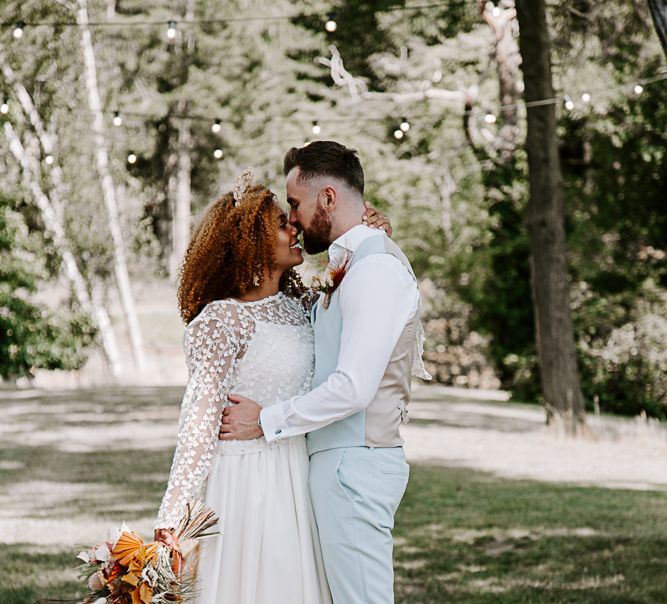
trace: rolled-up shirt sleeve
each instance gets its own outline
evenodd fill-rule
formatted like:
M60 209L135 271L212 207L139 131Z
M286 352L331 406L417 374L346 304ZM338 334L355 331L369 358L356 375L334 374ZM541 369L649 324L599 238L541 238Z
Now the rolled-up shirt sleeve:
M336 368L326 381L307 393L264 408L260 416L265 437L267 441L298 435L318 429L365 409L375 396L394 349L408 321L418 311L419 293L416 281L397 258L388 254L375 254L364 258L352 266L339 287L339 298L342 315L341 344ZM318 308L319 313L328 311Z

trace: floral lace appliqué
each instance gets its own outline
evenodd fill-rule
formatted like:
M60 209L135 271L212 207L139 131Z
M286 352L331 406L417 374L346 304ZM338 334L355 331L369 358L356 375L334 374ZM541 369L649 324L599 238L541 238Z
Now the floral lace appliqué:
M261 449L267 442L217 441L223 407L229 404L227 397L230 392L242 393L266 405L309 391L313 362L313 335L308 319L310 303L280 294L255 302L224 300L211 303L187 326L184 338L184 348L190 376L181 407L177 444L167 487L155 524L156 528L175 527L187 501L201 496L216 450L227 445L231 453L238 449L237 454Z

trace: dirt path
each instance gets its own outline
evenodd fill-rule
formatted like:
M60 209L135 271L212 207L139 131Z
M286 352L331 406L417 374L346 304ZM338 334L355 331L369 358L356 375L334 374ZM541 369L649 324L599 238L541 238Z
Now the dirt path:
M541 408L496 401L502 398L501 393L481 393L437 387L416 388L415 400L410 413L411 421L403 430L409 460L414 463L441 463L448 466L457 466L490 472L499 476L551 482L561 482L617 488L667 490L667 429L659 424L628 419L588 417L596 440L573 440L552 435L544 425L544 414Z

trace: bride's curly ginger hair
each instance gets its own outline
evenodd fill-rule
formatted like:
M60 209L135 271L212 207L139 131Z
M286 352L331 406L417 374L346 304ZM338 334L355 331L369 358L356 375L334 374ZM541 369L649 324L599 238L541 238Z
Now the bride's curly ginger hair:
M263 186L257 185L248 188L237 205L231 192L224 195L208 208L192 236L183 260L180 271L177 297L181 315L186 324L190 323L206 305L215 300L242 296L250 289L264 283L264 266L272 272L276 269L274 253L278 228L277 214L280 210L273 193ZM296 271L290 269L281 276L280 290L291 295L300 295L305 289Z

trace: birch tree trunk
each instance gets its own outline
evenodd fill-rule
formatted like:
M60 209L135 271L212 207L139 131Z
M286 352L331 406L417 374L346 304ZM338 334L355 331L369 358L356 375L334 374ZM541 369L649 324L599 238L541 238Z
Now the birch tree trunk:
M81 30L81 42L85 68L85 77L89 108L93 117L93 130L96 149L96 164L107 213L109 227L112 239L114 254L114 272L131 346L132 355L137 368L141 373L145 367L143 339L138 319L127 266L124 243L120 223L116 194L109 164L108 147L98 87L95 58L91 35L88 23L87 0L79 0L79 9L77 13L77 22Z
M191 199L191 181L192 163L190 154L192 143L191 125L189 120L180 120L177 142L177 158L174 209L172 216L172 252L170 256L169 270L170 278L175 282L180 265L185 253L189 239L190 231Z
M40 185L40 176L39 165L35 157L32 157L21 142L18 136L9 122L4 123L4 132L9 144L9 148L21 167L24 185L31 193L40 211L44 224L60 254L65 275L71 284L79 305L93 320L97 327L102 341L102 348L113 378L119 377L121 373L120 356L108 312L99 299L91 299L85 280L67 239L62 221L55 210L51 201Z
M179 120L176 147L176 180L175 187L168 187L169 192L175 194L173 204L171 237L172 247L169 262L169 275L173 282L177 279L179 269L186 250L190 234L190 223L192 195L191 183L192 165L191 154L192 142L191 121L186 119ZM187 67L191 62L194 51L195 41L190 29L183 33L184 43L181 49L180 55ZM186 9L184 17L187 22L195 18L196 0L187 0ZM188 101L180 101L177 110L179 114L188 114ZM185 84L188 76L188 68L181 70L185 74L183 84Z
M570 308L570 291L565 240L562 180L556 126L555 106L551 104L529 106L530 101L553 98L549 42L544 0L518 0L516 4L520 30L519 45L522 57L527 109L527 132L526 147L528 158L530 195L527 212L527 219L531 261L532 288L534 302L537 349L548 423L572 435L581 434L585 425L585 415L577 368L575 343Z

